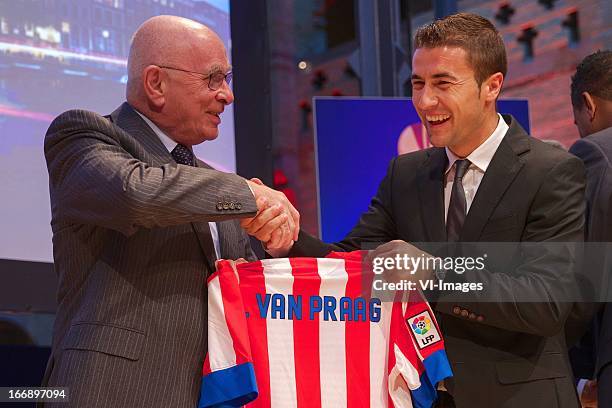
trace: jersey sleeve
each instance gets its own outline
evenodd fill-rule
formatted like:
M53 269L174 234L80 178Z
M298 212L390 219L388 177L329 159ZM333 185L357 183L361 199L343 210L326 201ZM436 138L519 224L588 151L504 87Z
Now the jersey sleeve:
M418 291L411 291L409 300L405 302L395 302L391 316L389 362L389 392L395 407L401 407L430 408L437 396L437 383L453 375L444 348L444 342L438 325L433 312L427 303ZM410 391L408 396L406 388Z
M208 351L204 363L201 389L198 407L239 407L257 398L258 392L256 381L245 313L237 275L231 263L227 261L219 261L217 272L208 279L207 287L208 293Z

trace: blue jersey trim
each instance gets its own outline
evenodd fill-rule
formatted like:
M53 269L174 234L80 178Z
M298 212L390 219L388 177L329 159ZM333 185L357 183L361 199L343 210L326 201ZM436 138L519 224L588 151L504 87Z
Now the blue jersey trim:
M430 408L437 397L437 383L444 379L452 376L452 371L444 350L440 350L433 353L423 361L425 372L420 376L421 386L417 389L411 391L414 408Z
M438 350L427 357L423 360L423 364L425 368L425 372L429 380L429 382L435 386L438 382L453 375L445 350Z
M411 391L412 403L414 408L431 408L433 403L437 398L437 391L434 385L432 385L426 375L424 373L421 377L421 386L417 389Z
M245 363L240 365L234 366L226 369L215 371L203 377L198 408L205 408L212 407L216 408L235 407L240 407L256 399L258 395L258 390L255 377L254 368L252 363Z

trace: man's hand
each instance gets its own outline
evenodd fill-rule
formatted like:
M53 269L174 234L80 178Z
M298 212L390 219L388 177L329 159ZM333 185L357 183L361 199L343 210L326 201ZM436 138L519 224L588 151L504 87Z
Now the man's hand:
M249 234L254 236L259 240L264 243L268 252L275 256L281 256L286 254L297 239L299 231L299 214L283 193L272 189L266 186L258 179L254 178L247 182L251 188L255 196L258 209L258 214L254 217L241 220L241 225Z
M424 281L434 278L434 271L427 267L433 265L433 262L427 262L427 258L433 258L433 256L409 243L401 240L394 240L379 246L374 250L370 252L366 260L369 265L374 265L376 259L382 259L381 263L386 259L390 259L394 261L387 261L394 266L390 268L385 268L383 275L385 281L390 282L398 282L402 280L407 280L416 282L420 280ZM419 262L417 267L413 269L414 264L412 260Z
M228 262L233 270L237 273L237 269L236 266L243 263L247 263L248 261L243 258L239 258L235 260L225 259L217 259L215 262L215 268L218 272L219 268L219 264L221 261Z
M597 398L597 380L590 380L585 383L584 387L580 396L580 401L582 408L597 408L598 403Z

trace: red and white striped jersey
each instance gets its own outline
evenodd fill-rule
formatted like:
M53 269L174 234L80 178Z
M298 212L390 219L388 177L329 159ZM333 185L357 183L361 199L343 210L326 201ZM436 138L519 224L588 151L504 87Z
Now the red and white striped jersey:
M208 353L204 364L200 407L240 406L246 403L248 407L377 407L430 407L436 396L436 383L451 375L442 337L431 309L418 292L411 292L407 302L384 302L370 295L372 278L362 273L361 252L333 253L326 258L273 259L237 265L235 270L227 260L219 262L218 271L208 279Z

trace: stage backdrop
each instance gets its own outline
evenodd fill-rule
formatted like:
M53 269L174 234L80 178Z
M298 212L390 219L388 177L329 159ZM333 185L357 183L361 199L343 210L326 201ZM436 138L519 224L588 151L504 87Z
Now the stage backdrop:
M230 54L229 0L188 0L174 1L142 0L64 0L26 1L0 0L0 269L3 259L27 261L52 262L52 251L47 171L43 154L43 137L53 118L65 110L78 108L91 110L104 115L110 113L124 101L127 76L127 58L131 37L140 24L153 15L166 14L184 16L205 23L219 34ZM233 108L229 105L222 116L219 138L213 142L207 142L195 148L196 155L222 170L235 171L235 157Z
M359 217L367 208L385 174L390 160L396 155L430 147L426 133L409 98L370 98L318 97L314 100L315 130L320 236L325 242L333 242L342 239L358 221ZM503 100L498 102L498 112L512 114L528 133L530 129L527 100Z

